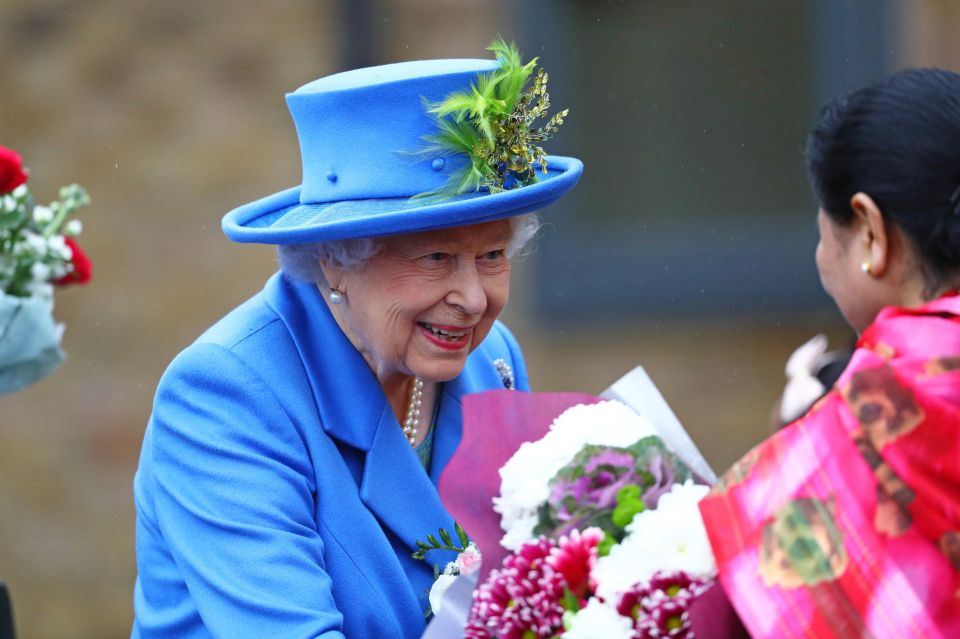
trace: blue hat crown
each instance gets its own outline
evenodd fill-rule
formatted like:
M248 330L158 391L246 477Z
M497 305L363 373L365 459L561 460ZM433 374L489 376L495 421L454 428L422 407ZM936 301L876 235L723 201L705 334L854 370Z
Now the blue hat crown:
M499 189L496 183L478 184L477 188L441 195L458 176L474 170L479 156L468 148L429 150L429 141L436 138L440 116L430 108L457 93L472 92L479 82L501 68L498 60L454 59L409 62L359 69L328 76L305 85L285 97L297 131L302 159L302 181L299 185L233 209L222 218L222 231L233 241L275 244L305 243L363 237L373 237L479 223L517 215L549 206L577 183L583 164L572 157L540 156L535 179L517 188Z
M303 173L300 200L302 204L379 198L406 197L437 190L444 184L450 171L467 160L459 157L431 158L418 157L415 152L424 146L424 137L436 131L436 118L427 111L426 102L438 102L453 92L468 89L480 74L497 69L495 60L461 60L435 60L400 63L349 71L316 80L287 95L287 103L296 126L301 149Z

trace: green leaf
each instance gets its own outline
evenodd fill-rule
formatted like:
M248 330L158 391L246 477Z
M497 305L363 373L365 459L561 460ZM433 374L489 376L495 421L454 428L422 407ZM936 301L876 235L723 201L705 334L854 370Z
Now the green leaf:
M439 534L442 542L448 546L452 546L453 542L451 537L448 531L443 528L439 528Z
M603 540L599 543L597 547L598 551L598 556L603 557L608 556L612 547L616 545L617 542L616 539L608 535L606 535Z
M564 594L560 602L561 606L566 610L576 613L580 610L580 605L578 599L570 589L569 587L565 586L564 589Z
M469 537L466 532L459 523L455 522L455 531L461 544L461 546L465 548L469 545L470 541Z

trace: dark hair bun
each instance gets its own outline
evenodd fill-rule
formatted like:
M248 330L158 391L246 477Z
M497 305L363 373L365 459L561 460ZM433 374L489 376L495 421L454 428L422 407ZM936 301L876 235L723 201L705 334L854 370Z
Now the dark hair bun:
M808 138L806 154L809 179L823 209L837 222L846 225L851 219L850 199L858 192L868 193L878 205L886 218L898 226L912 242L925 267L926 275L935 288L948 275L960 270L960 74L938 69L914 69L900 72L833 100L823 108Z

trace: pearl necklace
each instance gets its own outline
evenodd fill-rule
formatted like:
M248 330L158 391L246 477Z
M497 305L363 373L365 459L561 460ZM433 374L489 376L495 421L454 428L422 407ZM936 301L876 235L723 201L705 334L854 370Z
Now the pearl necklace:
M424 382L420 378L416 377L412 381L407 412L402 429L411 446L416 446L417 431L420 419Z

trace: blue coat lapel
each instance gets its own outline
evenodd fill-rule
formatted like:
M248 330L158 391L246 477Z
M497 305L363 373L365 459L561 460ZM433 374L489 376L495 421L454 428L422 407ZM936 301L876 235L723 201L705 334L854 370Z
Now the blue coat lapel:
M416 540L425 540L428 534L436 534L440 527L453 531L453 521L441 503L437 491L402 432L393 413L387 405L379 422L373 444L368 453L360 495L369 510L412 551L416 549ZM441 565L451 558L444 557L442 564L432 553L430 560Z
M363 451L369 450L386 399L366 362L341 331L314 286L290 283L278 274L271 278L265 289L266 299L286 325L301 358L317 407L323 429L333 437Z
M434 484L424 471L415 453L409 445L374 375L361 355L342 333L315 287L291 283L275 275L266 288L267 300L288 327L305 368L323 428L330 436L366 453L360 493L361 500L382 524L413 551L417 540L424 540L427 534L435 534L440 527L452 530L453 521L441 503ZM445 386L435 437L434 467L436 476L449 459L460 440L460 395L465 388L458 378ZM444 553L431 553L433 562L447 561L451 558Z

